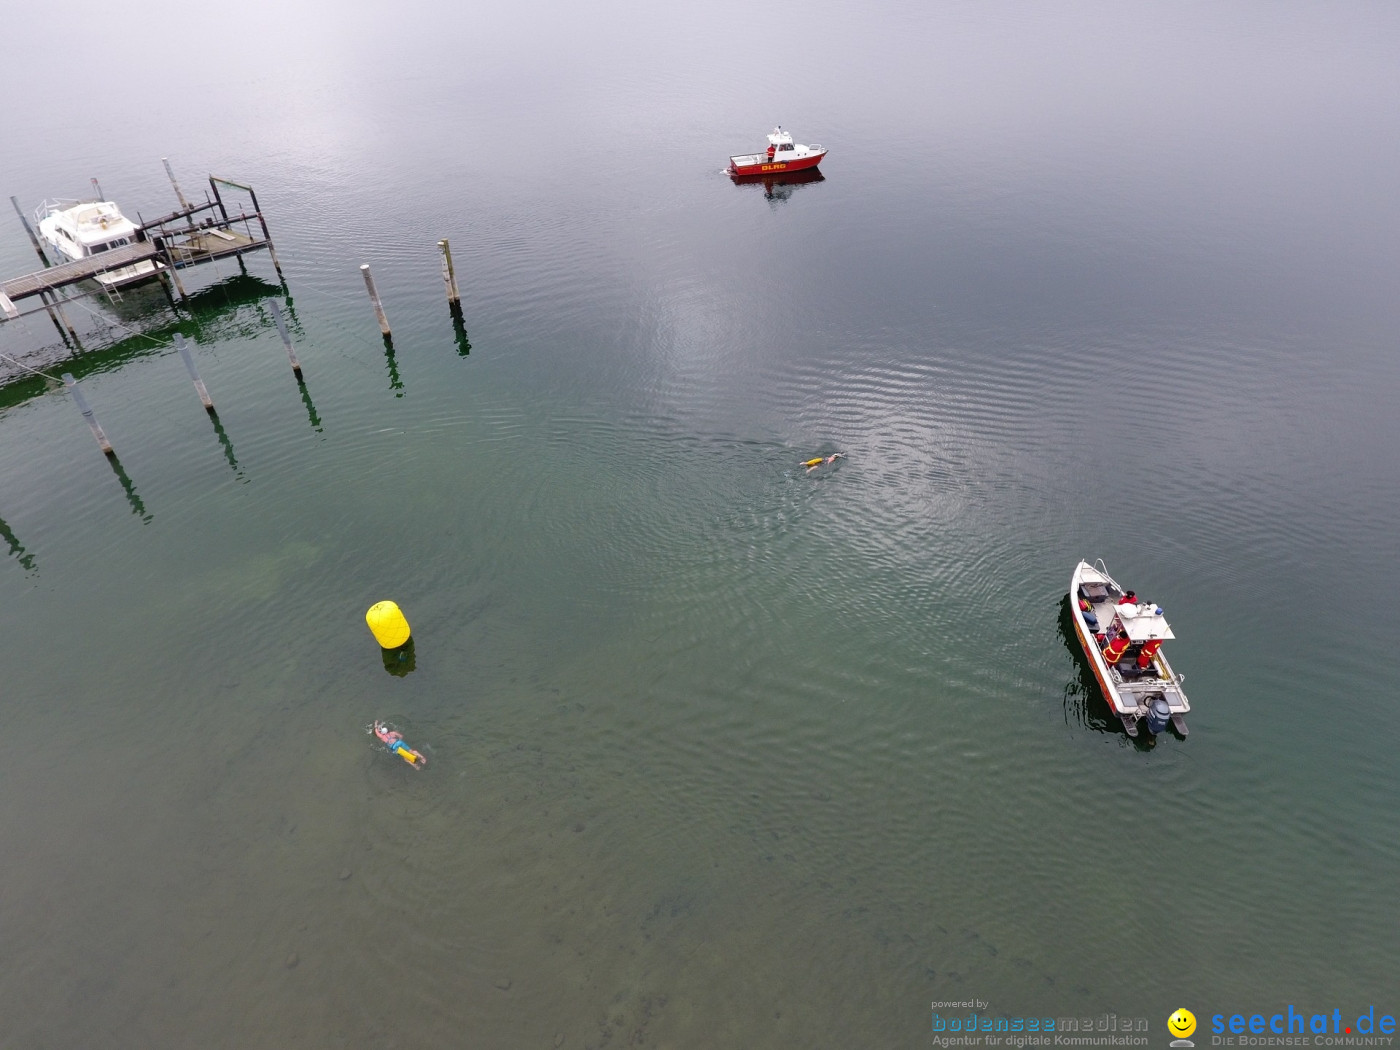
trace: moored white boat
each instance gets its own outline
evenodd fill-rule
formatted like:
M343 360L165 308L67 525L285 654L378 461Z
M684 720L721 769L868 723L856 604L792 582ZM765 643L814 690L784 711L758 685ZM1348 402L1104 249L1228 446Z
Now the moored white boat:
M67 261L94 257L139 240L137 226L122 214L116 204L110 201L69 201L51 200L41 204L36 217L40 237ZM158 264L150 259L98 273L94 278L106 288L110 289L156 276Z
M1073 571L1069 588L1070 609L1078 638L1109 706L1131 736L1137 737L1140 723L1154 736L1170 724L1184 737L1188 732L1184 717L1191 708L1182 687L1183 676L1175 674L1161 649L1162 643L1175 637L1157 604L1136 601L1134 592L1125 590L1109 575L1101 560L1092 565L1082 560Z

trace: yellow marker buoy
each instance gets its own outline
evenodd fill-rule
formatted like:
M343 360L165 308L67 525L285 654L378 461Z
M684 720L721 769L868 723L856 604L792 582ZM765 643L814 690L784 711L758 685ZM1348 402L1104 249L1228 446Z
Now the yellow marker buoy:
M366 614L366 622L377 642L385 649L395 649L404 645L410 638L410 627L400 608L392 601L380 601L369 608Z

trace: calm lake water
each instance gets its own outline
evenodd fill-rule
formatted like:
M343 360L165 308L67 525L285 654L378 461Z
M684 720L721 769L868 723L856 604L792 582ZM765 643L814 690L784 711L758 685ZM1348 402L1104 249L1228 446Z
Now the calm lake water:
M1155 1047L1174 1008L1211 1013L1400 1011L1396 988L1400 790L1394 751L1400 481L1398 9L1384 4L767 4L474 5L413 1L389 5L85 6L103 34L63 34L71 63L54 64L52 18L40 6L8 16L0 190L24 204L87 193L90 175L130 213L172 210L163 155L193 196L209 171L256 187L287 275L284 292L265 254L192 275L200 305L174 316L157 290L73 310L100 351L70 362L120 457L118 472L99 454L69 394L38 379L0 389L0 704L8 746L0 770L0 1045L19 1047L926 1047L931 1002L982 999L989 1015L1146 1017ZM1165 607L1193 708L1190 737L1135 744L1110 722L1066 628L1064 589L1082 556ZM819 182L735 186L719 169L777 123L832 150ZM362 616L390 597L415 627L413 670L390 674ZM0 324L0 353L50 361L57 334L43 314ZM423 773L370 746L373 718L391 718L431 759ZM465 337L453 333L434 244L451 237L464 297ZM15 216L0 222L0 274L16 276L36 262ZM184 331L220 413L211 426L170 344ZM308 385L294 384L267 304L289 311ZM396 338L386 355L357 269L372 264ZM847 458L808 476L799 461L839 451Z

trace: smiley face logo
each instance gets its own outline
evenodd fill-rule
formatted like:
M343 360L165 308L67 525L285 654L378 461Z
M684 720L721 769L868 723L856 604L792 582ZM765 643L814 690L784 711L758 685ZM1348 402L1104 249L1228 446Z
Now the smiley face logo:
M1176 1039L1187 1039L1196 1029L1196 1020L1193 1014L1184 1008L1179 1008L1169 1016L1167 1023L1170 1034Z

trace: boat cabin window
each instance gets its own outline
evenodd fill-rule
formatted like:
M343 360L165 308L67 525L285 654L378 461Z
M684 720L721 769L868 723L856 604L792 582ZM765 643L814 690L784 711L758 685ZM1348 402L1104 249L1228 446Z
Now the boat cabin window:
M785 143L778 146L778 151L790 151L794 149L794 145L791 143Z
M105 243L99 243L91 246L90 250L93 255L108 251L111 246Z

